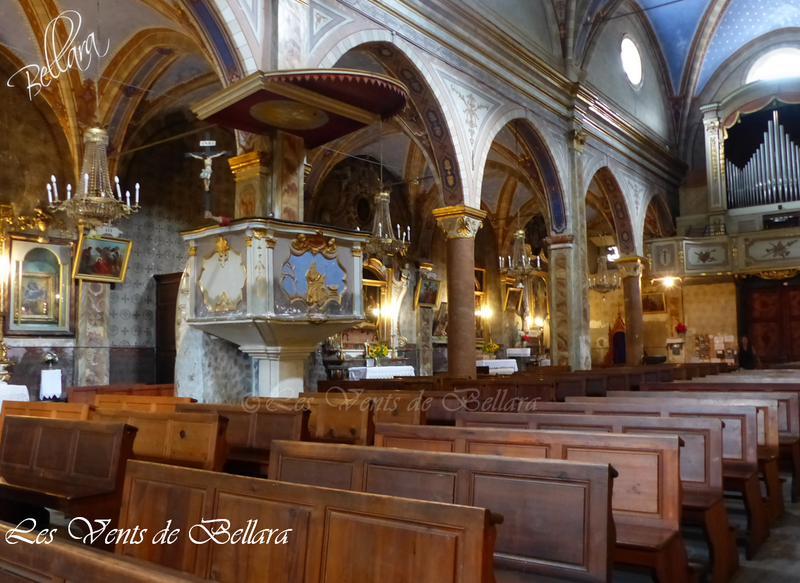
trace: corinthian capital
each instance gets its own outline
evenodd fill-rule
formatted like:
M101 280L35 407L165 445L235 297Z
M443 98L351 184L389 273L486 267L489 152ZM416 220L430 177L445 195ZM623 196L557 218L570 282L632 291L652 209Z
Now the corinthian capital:
M487 212L463 205L455 206L445 207L433 210L434 217L437 219L437 223L443 230L447 239L456 238L474 238L481 227Z
M625 278L628 277L641 277L642 273L642 266L643 258L638 256L630 256L626 257L621 257L613 262L618 268L621 277Z

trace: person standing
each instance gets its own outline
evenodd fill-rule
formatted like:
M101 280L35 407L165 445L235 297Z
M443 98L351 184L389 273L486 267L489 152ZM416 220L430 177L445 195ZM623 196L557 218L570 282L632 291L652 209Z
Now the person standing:
M740 339L740 347L738 356L739 364L741 368L750 370L758 368L759 364L759 359L752 346L749 342L749 338L743 335Z

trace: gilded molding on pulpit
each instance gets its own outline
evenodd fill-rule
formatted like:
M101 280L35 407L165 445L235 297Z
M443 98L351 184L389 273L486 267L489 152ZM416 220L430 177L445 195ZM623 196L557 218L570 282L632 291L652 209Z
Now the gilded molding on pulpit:
M316 254L322 253L324 257L331 258L336 257L338 253L338 248L334 238L326 239L321 230L317 230L315 235L308 236L304 234L299 234L291 243L293 253L302 254L306 252L310 252Z
M215 253L205 259L209 259L215 254L219 256L218 259L221 265L224 266L228 259L228 255L230 251L230 247L226 239L219 235L216 244Z
M240 254L233 250L222 236L218 236L215 245L215 252L203 259L203 266L197 280L206 308L212 313L233 311L242 300L247 277L247 273ZM216 256L217 261L213 261Z

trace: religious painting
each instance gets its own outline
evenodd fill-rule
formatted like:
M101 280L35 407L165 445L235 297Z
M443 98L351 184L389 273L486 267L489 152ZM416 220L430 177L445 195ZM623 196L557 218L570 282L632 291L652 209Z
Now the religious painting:
M481 268L476 268L474 277L475 291L477 293L481 293L485 292L486 278L486 270Z
M666 305L664 293L644 293L642 296L642 308L644 314L666 313Z
M415 297L415 306L435 308L438 304L441 282L436 280L421 278L418 282Z
M363 284L364 311L365 320L361 327L368 329L377 329L380 323L381 311L382 287L380 284L376 285L372 284Z
M73 268L73 278L83 280L120 283L124 281L132 246L132 241L108 237L86 236L81 234L78 246L78 250Z
M439 306L433 328L433 337L444 337L447 333L448 315L447 306L447 302L441 302Z
M517 312L521 309L523 297L523 288L509 287L506 292L504 307L504 311L508 311Z
M53 322L57 320L57 312L58 302L55 291L55 274L46 272L33 272L29 271L22 273L19 279L18 302L18 321L22 323L34 321L41 322Z

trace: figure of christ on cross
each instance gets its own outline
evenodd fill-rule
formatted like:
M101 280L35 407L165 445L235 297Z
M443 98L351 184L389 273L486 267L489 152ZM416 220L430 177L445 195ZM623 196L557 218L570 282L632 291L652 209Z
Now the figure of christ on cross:
M203 200L203 208L208 214L212 209L212 196L210 189L211 178L213 171L212 167L213 159L226 154L226 151L216 152L211 152L211 146L217 145L215 141L210 139L207 135L205 140L201 141L200 145L204 148L204 152L187 152L185 156L202 160L204 165L200 175L204 185Z

